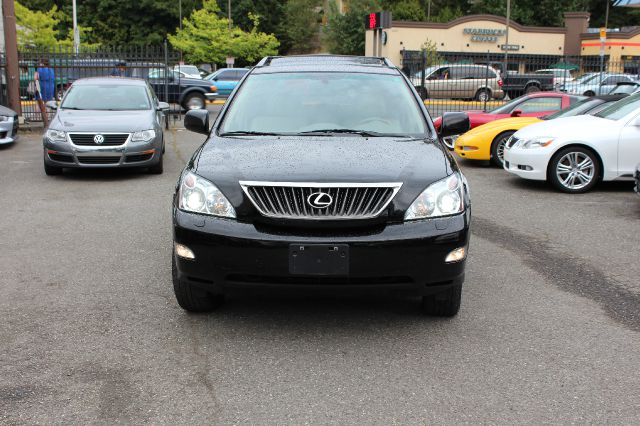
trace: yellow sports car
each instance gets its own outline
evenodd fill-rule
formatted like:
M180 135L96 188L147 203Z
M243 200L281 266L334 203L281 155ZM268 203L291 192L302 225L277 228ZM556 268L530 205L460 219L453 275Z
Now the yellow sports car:
M614 102L626 96L616 94L591 97L575 103L569 107L547 116L541 118L531 117L516 117L500 119L474 128L456 139L454 149L457 155L472 160L489 160L498 167L503 167L504 148L507 140L517 131L526 126L545 120L585 114L594 114Z

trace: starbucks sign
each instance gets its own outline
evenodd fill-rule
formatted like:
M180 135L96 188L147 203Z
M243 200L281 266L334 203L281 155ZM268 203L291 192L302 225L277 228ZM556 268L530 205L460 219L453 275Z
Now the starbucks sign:
M471 35L471 42L477 42L496 43L499 37L503 37L505 34L505 30L501 29L495 29L473 28L464 28L463 33L466 35Z

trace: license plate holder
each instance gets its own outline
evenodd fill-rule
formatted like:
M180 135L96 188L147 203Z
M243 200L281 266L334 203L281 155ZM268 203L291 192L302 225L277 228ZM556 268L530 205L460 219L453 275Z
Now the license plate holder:
M290 244L289 249L289 273L296 275L339 276L344 276L349 274L349 246L346 244Z

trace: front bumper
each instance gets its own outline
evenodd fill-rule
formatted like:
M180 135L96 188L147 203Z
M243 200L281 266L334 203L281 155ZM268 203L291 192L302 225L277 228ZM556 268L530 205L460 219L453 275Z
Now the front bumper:
M76 146L68 141L62 142L56 142L49 140L45 135L43 139L44 153L44 160L46 164L65 168L95 168L148 167L158 163L162 154L162 135L157 135L154 139L148 142L132 142L128 140L123 145L115 146Z
M9 119L4 121L0 121L0 145L6 144L10 144L16 142L18 138L17 132L18 128L17 122L17 118L9 117Z
M526 179L539 180L543 181L547 179L547 169L551 154L547 148L524 149L513 147L505 150L504 157L504 169L511 173Z
M462 158L473 160L491 160L490 148L486 147L486 144L477 137L470 139L464 135L462 135L455 141L454 152Z
M385 225L378 228L348 228L310 231L304 228L270 227L194 214L174 209L173 229L175 242L187 246L195 255L194 261L175 256L178 278L213 293L227 293L245 289L273 291L277 289L327 291L331 292L364 290L368 292L379 290L420 295L435 293L454 285L460 284L464 281L465 260L455 263L445 263L446 255L459 247L468 247L470 215L469 210L460 215L445 218ZM291 244L347 244L349 248L349 273L343 276L294 275L290 273L289 248Z

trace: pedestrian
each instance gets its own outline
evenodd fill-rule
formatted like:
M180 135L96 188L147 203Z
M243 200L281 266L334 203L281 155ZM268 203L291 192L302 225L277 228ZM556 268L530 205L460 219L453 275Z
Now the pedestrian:
M119 62L116 64L116 68L114 68L111 72L110 76L119 77L125 77L126 75L126 63L124 62Z
M36 82L36 88L38 88L37 99L44 101L54 100L55 86L55 75L54 70L50 68L48 59L43 59L40 63L34 75L34 79Z

